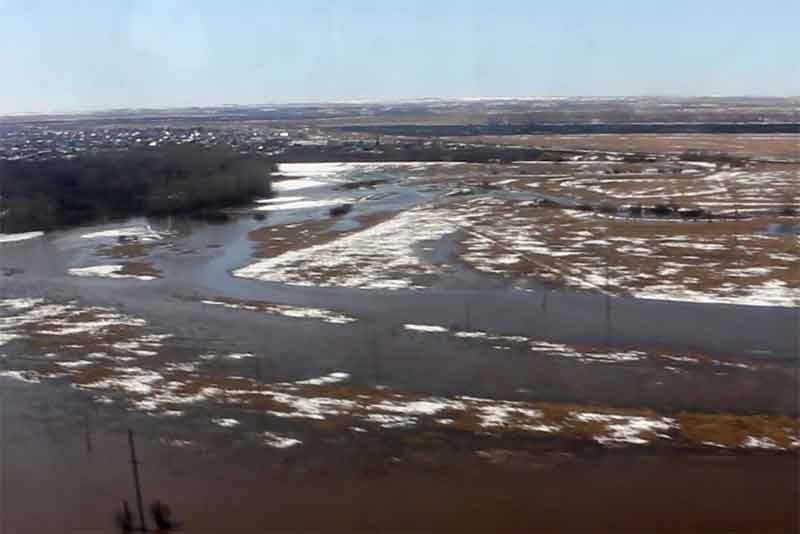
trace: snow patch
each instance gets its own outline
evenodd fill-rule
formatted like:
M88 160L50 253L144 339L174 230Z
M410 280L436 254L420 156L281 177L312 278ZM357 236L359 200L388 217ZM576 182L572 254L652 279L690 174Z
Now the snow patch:
M30 232L10 234L6 234L0 233L0 244L7 243L12 243L29 240L43 236L45 232L37 231Z

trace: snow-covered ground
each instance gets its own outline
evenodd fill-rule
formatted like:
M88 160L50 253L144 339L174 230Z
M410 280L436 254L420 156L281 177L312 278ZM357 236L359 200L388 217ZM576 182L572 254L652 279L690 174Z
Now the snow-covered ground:
M116 240L120 238L136 239L143 241L157 241L163 239L166 234L155 231L148 225L133 225L124 227L110 229L87 233L80 236L84 239L105 239Z
M45 232L37 231L31 232L17 233L11 234L6 234L0 233L0 244L7 243L12 243L29 240L43 236Z
M295 285L352 287L366 289L419 289L429 287L437 276L448 273L448 265L433 265L420 258L420 244L460 232L460 254L456 260L481 273L523 283L532 280L560 283L568 287L652 299L773 306L795 306L798 298L797 286L791 282L792 266L800 261L800 249L796 245L796 237L763 233L734 234L722 224L718 233L708 232L711 223L672 222L673 232L667 231L663 225L649 229L646 222L629 221L626 227L593 213L532 208L524 201L503 200L483 195L441 205L421 206L401 213L380 224L311 247L295 249L235 270L234 276Z
M303 307L257 302L243 302L208 299L204 299L200 302L206 304L220 306L232 309L238 309L250 311L256 311L293 318L308 319L314 319L333 324L348 324L358 320L352 317L326 309L310 307Z
M434 210L412 209L375 226L345 236L327 243L297 250L290 251L276 257L261 260L233 272L234 276L295 285L305 285L355 287L365 289L394 289L427 287L422 278L437 274L437 269L421 260L414 249L415 244L428 240L435 240L458 229L457 223L446 219L447 212Z
M132 279L146 281L156 280L157 276L138 274L134 274L125 272L125 264L110 264L108 265L102 265L68 269L70 275L81 277L91 277L117 279Z

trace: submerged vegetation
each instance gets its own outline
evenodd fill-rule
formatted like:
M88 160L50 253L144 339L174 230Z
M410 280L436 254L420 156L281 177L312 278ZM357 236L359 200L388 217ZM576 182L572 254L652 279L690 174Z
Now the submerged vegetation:
M269 194L271 190L269 175L275 168L273 161L254 155L243 155L228 147L185 144L158 148L87 154L72 158L61 158L33 161L0 161L0 232L19 232L41 230L137 215L176 214L216 209L244 203Z

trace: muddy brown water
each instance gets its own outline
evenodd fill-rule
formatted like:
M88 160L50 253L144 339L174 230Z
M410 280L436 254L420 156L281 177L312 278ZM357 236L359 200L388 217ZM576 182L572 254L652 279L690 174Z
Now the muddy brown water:
M134 503L125 429L129 425L136 429L145 502L163 498L184 523L183 532L206 533L239 532L387 532L461 531L466 532L796 532L798 525L798 456L794 454L705 455L639 450L605 450L595 447L517 447L493 440L467 444L455 439L445 444L407 445L405 431L392 431L363 439L311 441L301 449L264 450L222 437L202 448L179 448L159 442L164 422L89 406L62 391L1 382L4 388L2 532L17 533L72 532L77 533L114 532L111 520L121 498Z

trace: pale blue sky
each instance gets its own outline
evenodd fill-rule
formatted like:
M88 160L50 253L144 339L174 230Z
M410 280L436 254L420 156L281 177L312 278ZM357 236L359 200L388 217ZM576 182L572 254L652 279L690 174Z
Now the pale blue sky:
M158 107L324 100L481 96L630 95L800 95L800 0L626 0L438 0L283 0L279 1L195 0L0 0L0 113L124 107Z

